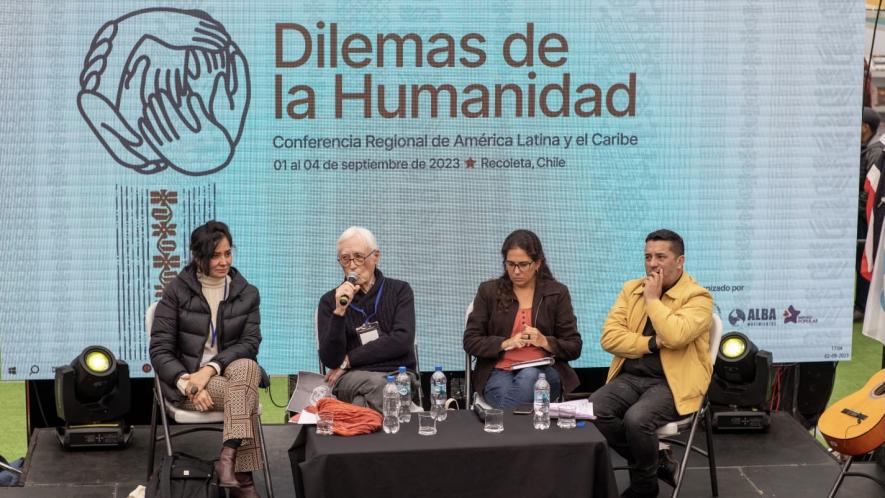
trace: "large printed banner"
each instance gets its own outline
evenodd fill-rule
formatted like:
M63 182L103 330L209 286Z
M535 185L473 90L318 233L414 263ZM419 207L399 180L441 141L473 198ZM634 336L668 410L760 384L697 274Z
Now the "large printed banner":
M44 0L3 5L0 147L0 276L0 344L2 379L44 379L90 344L107 345L142 375L149 373L144 312L187 262L190 230L214 217L231 225L236 267L261 291L262 341L260 361L272 374L317 368L314 317L319 297L343 279L335 254L335 238L350 225L368 226L378 237L384 274L410 282L415 292L421 369L463 369L461 340L465 311L481 281L502 274L500 244L511 230L528 227L540 234L553 274L570 288L585 348L575 367L604 367L611 357L598 346L601 325L624 280L643 275L643 237L664 226L684 235L687 270L712 291L726 328L743 331L781 362L850 359L864 4L809 2L609 1L496 2L454 1L253 2L205 1L171 7L132 1L49 2Z

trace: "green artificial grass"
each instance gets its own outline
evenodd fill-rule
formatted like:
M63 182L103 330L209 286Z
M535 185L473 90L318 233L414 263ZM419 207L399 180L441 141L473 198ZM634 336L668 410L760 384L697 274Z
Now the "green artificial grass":
M0 383L0 422L0 454L10 461L26 455L27 448L26 431L26 419L24 382L18 381L5 381Z
M276 424L286 422L285 411L285 406L288 402L288 380L287 376L273 376L271 384L271 392L276 403L284 406L282 407L276 407L271 401L265 389L260 390L262 409L262 422L265 424Z

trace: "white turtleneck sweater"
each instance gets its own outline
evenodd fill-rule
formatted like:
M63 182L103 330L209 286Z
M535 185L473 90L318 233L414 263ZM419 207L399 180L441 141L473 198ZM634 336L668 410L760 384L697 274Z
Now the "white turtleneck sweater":
M210 325L204 345L200 367L209 364L220 374L220 366L215 363L210 363L210 361L218 352L218 340L217 335L214 345L212 341L212 331L217 329L217 316L219 303L226 298L226 293L230 283L230 277L213 277L197 272L197 277L201 285L203 295L208 303L210 310Z

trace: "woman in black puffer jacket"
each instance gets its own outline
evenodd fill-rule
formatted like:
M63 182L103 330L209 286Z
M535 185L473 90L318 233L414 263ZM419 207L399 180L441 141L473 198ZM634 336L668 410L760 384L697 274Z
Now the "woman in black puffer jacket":
M231 264L233 243L229 229L223 222L209 221L192 232L190 246L192 260L178 276L167 285L155 312L151 331L150 358L166 399L186 409L202 411L224 411L223 447L216 468L220 487L234 488L232 496L257 497L251 471L261 469L260 448L254 432L259 430L257 416L258 390L261 374L256 360L261 337L260 331L259 294Z

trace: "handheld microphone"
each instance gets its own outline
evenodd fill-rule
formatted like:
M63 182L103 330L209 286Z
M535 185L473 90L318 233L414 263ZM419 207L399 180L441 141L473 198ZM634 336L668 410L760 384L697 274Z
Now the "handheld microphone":
M355 286L358 280L358 276L356 272L350 272L347 276L346 281L351 283ZM347 306L350 301L350 296L342 295L339 299L339 304L343 306Z

